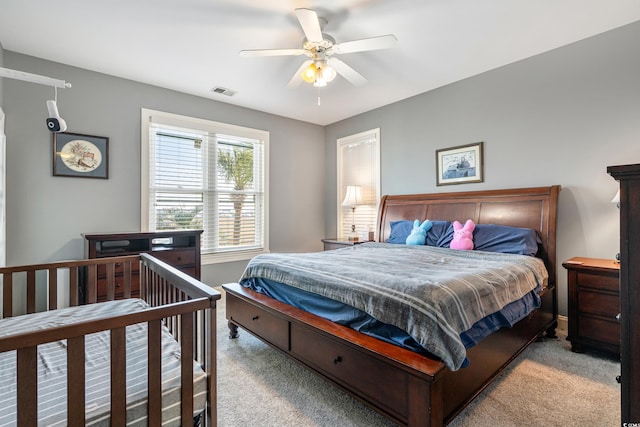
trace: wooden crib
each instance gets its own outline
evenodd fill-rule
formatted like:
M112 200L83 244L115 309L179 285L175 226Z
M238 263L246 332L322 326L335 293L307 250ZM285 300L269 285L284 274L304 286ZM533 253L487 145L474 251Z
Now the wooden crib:
M38 366L41 350L55 342L66 349L65 383L66 397L60 396L64 419L56 421L63 425L115 425L136 424L159 425L170 417L175 425L216 425L216 301L221 297L220 293L189 276L147 254L130 256L59 262L45 264L0 268L2 283L2 314L0 318L0 356L6 356L8 361L0 363L0 373L6 376L10 365L15 362L14 390L4 394L0 388L0 414L14 413L5 423L21 425L49 424L54 422L42 418L49 409L50 403L38 402L43 380ZM107 397L100 403L90 402L87 393L94 364L85 359L90 352L85 343L99 336L104 334L108 346L98 347L107 359L108 381ZM130 346L130 331L143 328L145 340L141 363L146 371L144 380L128 379L127 370L133 363ZM176 373L174 388L167 391L165 366L174 366ZM140 300L130 299L132 281L140 279ZM97 286L106 286L108 302L96 303ZM86 289L86 304L79 304L79 286L82 282ZM114 301L115 288L124 289L125 300ZM132 383L134 388L143 388L132 401ZM132 421L133 408L144 413ZM93 414L95 407L102 407L106 413ZM198 404L194 407L195 387L203 389L196 393ZM119 311L122 304L127 304L126 312ZM6 401L15 402L7 407L3 407ZM167 402L175 394L176 402ZM137 309L129 309L133 302ZM168 350L173 357L165 357Z

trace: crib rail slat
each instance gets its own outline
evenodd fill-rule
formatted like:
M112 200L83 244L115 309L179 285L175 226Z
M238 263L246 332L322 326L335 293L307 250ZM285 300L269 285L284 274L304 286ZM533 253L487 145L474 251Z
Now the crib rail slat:
M27 290L26 294L27 302L27 313L34 313L36 310L36 276L35 271L27 271Z
M3 317L9 317L13 316L13 277L12 273L5 273L1 276L3 276Z
M124 298L131 298L131 291L132 283L131 285L132 277L132 272L131 263L125 263L123 267L123 274L122 279L123 277L124 294Z
M18 406L17 411L18 425L23 426L37 426L37 347L36 346L22 348L17 351L17 396Z
M79 296L78 279L79 271L78 267L74 266L69 268L69 276L70 274L69 281L70 279L69 288L70 286L69 293L69 306L75 306L79 305Z
M193 332L194 312L181 314L181 374L182 426L188 425L189 420L193 419L193 367L191 362L193 359Z
M67 394L68 416L69 425L85 425L85 336L80 336L67 339Z
M57 292L58 294L57 277L57 268L51 268L48 270L49 292L48 305L48 309L51 310L57 309L58 297Z
M118 426L126 424L126 354L125 327L111 329L111 425Z
M107 264L106 267L107 290L107 300L112 301L115 297L115 268L114 264Z
M162 405L161 384L161 331L162 321L160 319L148 322L148 404L147 408L148 412L148 426L161 425L161 409Z

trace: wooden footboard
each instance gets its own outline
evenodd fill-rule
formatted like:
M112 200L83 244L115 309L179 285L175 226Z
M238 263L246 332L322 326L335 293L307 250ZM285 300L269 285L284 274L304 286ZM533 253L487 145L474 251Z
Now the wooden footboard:
M146 254L132 256L61 262L27 266L1 268L2 286L2 319L25 314L24 321L29 321L29 314L78 304L78 284L80 280L87 280L90 299L95 293L98 271L107 273L108 295L114 296L114 286L130 287L130 277L124 276L124 283L116 283L115 271L130 271L134 267L140 269L141 296L151 307L122 315L116 315L18 334L4 333L0 340L0 352L17 350L17 425L38 425L37 346L60 340L66 340L68 384L67 403L67 424L82 426L85 422L85 336L100 331L111 331L111 425L124 425L126 421L126 356L125 327L146 322L148 330L147 353L148 375L148 425L161 424L162 399L160 350L162 324L166 324L180 345L181 357L181 425L193 424L193 381L194 359L203 368L207 378L207 400L204 418L207 425L216 426L216 341L215 337L216 325L215 307L220 293L170 266ZM61 302L59 294L64 295Z

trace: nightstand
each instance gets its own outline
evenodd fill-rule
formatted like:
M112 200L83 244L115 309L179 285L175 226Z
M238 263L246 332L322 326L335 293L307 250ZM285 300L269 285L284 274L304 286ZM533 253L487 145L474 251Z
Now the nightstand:
M342 248L345 247L353 246L357 244L363 243L363 241L358 241L356 242L343 240L331 239L321 239L324 245L324 251Z
M577 257L573 257L562 264L568 271L568 334L567 338L571 343L573 352L583 352L587 347L601 350L620 355L620 325L617 317L620 312L619 287L619 263L613 260Z

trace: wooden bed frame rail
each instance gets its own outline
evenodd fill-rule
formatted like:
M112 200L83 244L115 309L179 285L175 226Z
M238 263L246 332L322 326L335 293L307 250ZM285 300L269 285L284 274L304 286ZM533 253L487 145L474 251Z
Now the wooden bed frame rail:
M17 379L18 425L37 425L37 346L46 343L66 339L68 383L67 402L68 425L81 425L85 424L85 387L84 336L98 331L111 331L111 425L126 425L126 344L125 327L143 322L148 324L148 425L160 425L162 408L161 365L161 327L164 322L181 346L181 407L182 425L193 425L193 360L197 361L206 373L208 390L205 425L215 426L217 422L216 399L216 301L221 297L220 293L189 276L147 254L133 256L106 258L1 268L3 305L1 318L56 309L63 305L78 306L78 285L81 279L87 281L88 303L95 302L98 270L107 272L108 301L114 299L116 282L115 271L120 268L125 272L122 285L125 289L125 297L131 296L131 269L139 264L141 296L151 307L141 311L39 330L34 332L0 338L0 352L17 350ZM68 275L68 301L59 301L59 277ZM23 294L26 298L19 307L14 307L13 300L20 300ZM19 295L14 295L15 289L19 289Z

